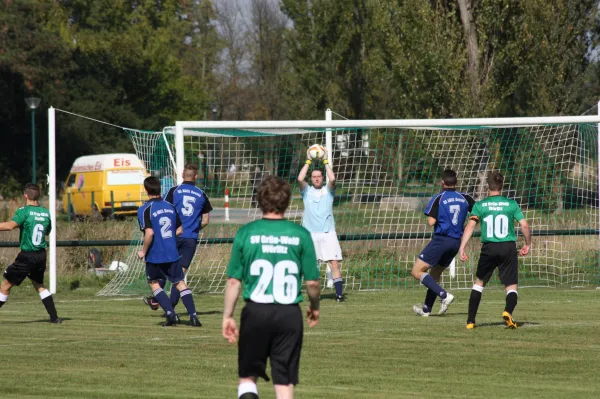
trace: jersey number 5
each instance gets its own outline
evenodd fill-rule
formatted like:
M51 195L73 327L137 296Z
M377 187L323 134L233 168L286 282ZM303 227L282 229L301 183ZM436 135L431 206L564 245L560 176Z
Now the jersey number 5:
M182 214L185 216L189 216L193 215L194 212L193 205L196 201L196 198L191 196L183 196L183 206L181 210Z
M259 280L250 297L251 300L258 303L274 303L274 301L280 304L290 304L294 302L297 296L298 288L298 278L292 274L298 274L298 266L295 262L288 260L284 260L279 262L274 265L267 260L259 259L253 262L250 267L250 274L253 276L260 276ZM272 294L265 293L272 281Z

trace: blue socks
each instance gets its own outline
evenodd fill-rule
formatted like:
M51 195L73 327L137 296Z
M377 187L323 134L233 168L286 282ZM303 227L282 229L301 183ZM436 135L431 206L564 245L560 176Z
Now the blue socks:
M196 316L196 310L191 291L187 288L180 292L181 298L181 300L186 308L190 317Z
M436 281L431 277L429 273L425 273L421 276L420 280L422 284L432 291L438 296L443 299L447 298L446 297L446 291L438 285Z
M423 307L423 311L426 313L430 313L436 300L437 296L433 290L429 289L428 288L426 295Z
M153 291L153 294L156 300L164 311L168 318L172 318L174 314L174 310L170 303L169 297L167 295L163 290L164 289L160 288Z
M176 288L176 284L171 284L170 301L171 304L174 309L177 305L179 301L180 297L180 293L178 289Z
M333 281L336 293L336 297L337 295L338 297L342 296L343 279L341 277L339 278L335 278Z

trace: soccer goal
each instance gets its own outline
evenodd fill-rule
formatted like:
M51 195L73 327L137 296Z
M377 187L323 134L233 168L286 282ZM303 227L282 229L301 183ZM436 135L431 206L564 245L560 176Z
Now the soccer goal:
M455 170L459 178L458 189L480 199L486 196L486 175L497 169L505 175L504 194L519 202L532 229L534 237L531 255L520 260L520 281L522 286L576 286L597 285L599 280L598 143L598 116L573 117L424 120L332 120L330 112L325 121L177 122L175 127L156 132L127 130L137 153L153 173L165 181L179 180L185 163L196 163L200 166L198 185L204 189L215 208L209 225L202 233L202 240L188 275L188 284L196 291L221 292L224 288L231 244L236 231L243 225L262 216L255 203L255 189L264 175L274 174L286 179L294 186L294 196L286 218L301 223L303 206L296 182L297 173L304 163L308 145L319 143L331 149L332 164L337 180L334 215L344 257L342 270L347 289L363 290L405 288L420 286L409 274L415 259L432 235L422 211L429 198L440 190L440 172L448 168ZM146 292L142 266L133 249L128 260L129 270L116 276L100 294L107 295ZM452 267L452 274L443 275L443 284L450 289L470 288L480 245L475 238L470 247L471 257L465 264L457 260ZM224 195L229 192L229 216L225 215Z
M198 186L205 190L214 208L209 226L202 231L201 242L187 277L188 285L197 292L223 292L227 267L234 234L243 225L262 216L256 205L255 190L263 176L274 173L292 183L294 196L286 218L301 223L303 207L296 179L309 145L319 143L331 150L331 162L337 179L334 209L336 228L344 256L342 267L346 289L364 290L409 288L420 286L409 274L415 259L432 235L422 211L429 198L440 190L440 172L447 168L454 169L459 177L458 189L480 199L486 196L486 175L497 169L505 176L504 194L515 199L521 206L534 234L532 252L520 261L520 282L522 286L567 287L597 285L600 279L599 231L600 215L598 208L599 173L598 116L427 120L333 120L329 110L325 120L297 121L251 121L229 122L182 121L157 133L125 128L139 158L144 161L150 173L160 178L166 186L181 181L181 173L186 162L199 165ZM128 270L117 274L99 295L140 294L147 292L143 264L135 255L141 235L135 230L126 264ZM466 264L457 259L450 274L443 274L443 284L450 289L471 288L480 245L477 238L471 240L470 259ZM229 196L228 209L225 203L225 192ZM323 167L316 162L313 167Z

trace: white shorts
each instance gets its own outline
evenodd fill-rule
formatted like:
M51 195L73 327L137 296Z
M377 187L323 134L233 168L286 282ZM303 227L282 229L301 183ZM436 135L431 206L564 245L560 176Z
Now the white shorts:
M324 261L324 262L333 260L342 261L342 253L337 236L335 231L330 231L326 233L320 232L315 233L311 233L312 238L315 248L316 256L319 261Z

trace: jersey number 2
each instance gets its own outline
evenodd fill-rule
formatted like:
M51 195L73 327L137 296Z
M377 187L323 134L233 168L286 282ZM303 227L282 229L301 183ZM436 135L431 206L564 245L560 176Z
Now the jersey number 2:
M162 238L171 238L173 235L172 230L170 230L171 224L171 220L167 217L162 217L159 219L159 223L161 226L161 234Z
M250 297L251 300L258 303L274 303L274 301L280 304L290 304L294 302L297 296L298 288L298 279L293 274L298 274L298 267L295 262L288 260L284 260L279 262L274 265L267 260L259 259L253 262L250 267L250 274L254 276L260 276L259 280ZM272 290L273 294L267 294L266 291L272 281Z

